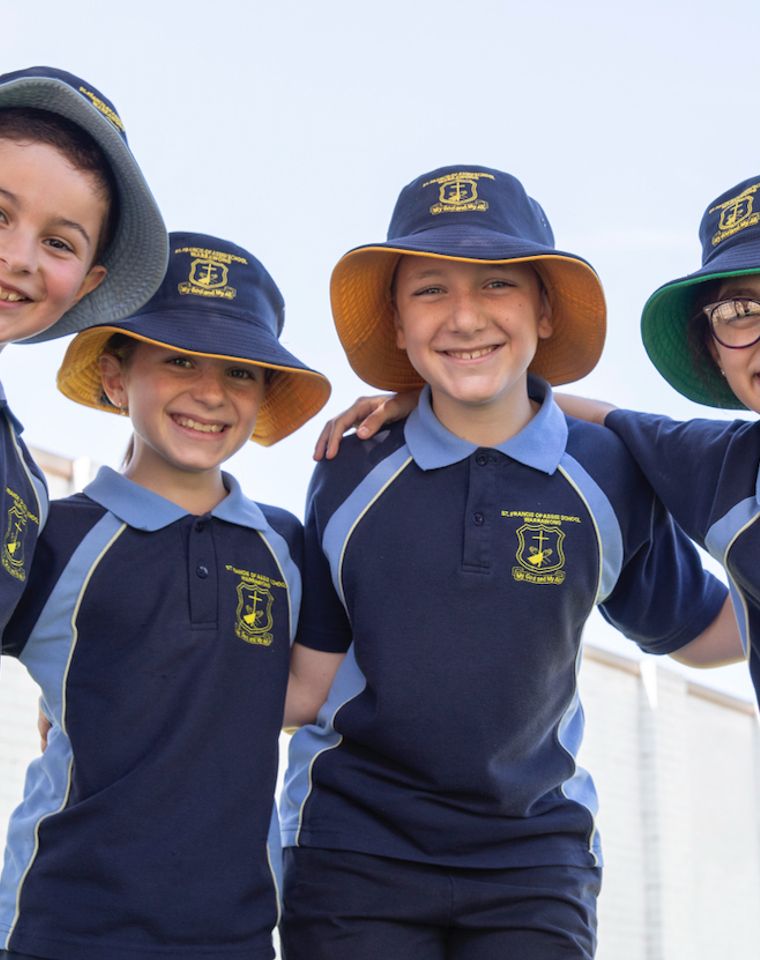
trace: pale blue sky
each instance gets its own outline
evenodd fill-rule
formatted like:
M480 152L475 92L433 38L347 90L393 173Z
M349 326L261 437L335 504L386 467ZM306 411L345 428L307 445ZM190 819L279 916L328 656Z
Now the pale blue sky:
M159 0L112 4L91 0L16 2L3 4L3 71L48 62L84 77L114 101L170 228L197 230L222 236L247 247L268 266L287 299L285 346L330 377L335 389L325 414L332 415L367 388L351 374L332 329L328 298L328 273L341 254L354 245L383 239L397 191L416 175L445 163L481 163L516 174L547 211L559 247L583 255L597 268L605 285L610 309L608 342L602 362L577 389L625 405L685 416L714 414L679 397L650 366L639 341L638 320L644 300L658 285L698 267L697 225L707 201L735 183L760 171L753 42L760 14L754 1L658 3L552 2L528 5L490 0L469 6L449 0L364 4L345 0L266 3ZM86 455L115 466L128 439L128 423L74 405L56 393L53 377L65 345L11 346L0 358L0 375L30 443L72 456ZM252 444L230 464L251 496L301 512L320 416L294 436L266 451ZM734 668L712 679L750 696L743 668Z

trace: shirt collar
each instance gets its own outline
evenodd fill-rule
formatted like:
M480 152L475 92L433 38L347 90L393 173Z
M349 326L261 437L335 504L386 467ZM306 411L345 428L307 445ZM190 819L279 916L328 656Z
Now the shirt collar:
M529 467L551 474L555 471L566 449L568 432L566 418L554 401L550 385L539 378L528 375L528 390L530 397L541 404L537 413L518 434L491 448ZM438 420L432 410L430 389L428 385L422 391L418 405L407 420L404 429L405 440L414 460L421 469L428 470L451 465L466 458L479 449L478 445L455 436Z
M83 491L86 495L133 528L150 532L164 528L182 517L189 515L187 511L175 503L140 485L108 467L101 467L96 477ZM262 531L267 525L263 514L257 504L244 495L237 481L229 474L223 473L224 484L230 493L209 514L228 522Z

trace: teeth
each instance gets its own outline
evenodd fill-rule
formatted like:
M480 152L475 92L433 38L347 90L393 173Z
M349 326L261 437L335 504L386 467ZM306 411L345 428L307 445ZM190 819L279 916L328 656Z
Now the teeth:
M28 299L24 296L14 291L8 290L0 286L0 300L11 302L16 302Z
M496 348L492 347L483 348L469 351L460 350L458 351L446 351L452 356L460 359L469 360L473 360L484 356L492 352Z
M175 421L181 426L199 431L205 433L221 433L225 426L221 424L204 424L196 421L188 417L176 416Z

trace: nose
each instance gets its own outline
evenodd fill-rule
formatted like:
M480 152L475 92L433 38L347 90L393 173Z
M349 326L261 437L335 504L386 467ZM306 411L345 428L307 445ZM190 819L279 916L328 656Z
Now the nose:
M24 235L23 231L13 230L5 230L0 233L0 259L11 273L30 273L36 268L36 244L32 238Z
M200 365L198 369L198 376L193 380L192 393L195 399L209 408L221 406L225 401L226 397L224 371L213 366Z
M475 333L483 329L487 322L482 306L470 293L465 292L453 298L449 322L450 328L455 332L467 335Z

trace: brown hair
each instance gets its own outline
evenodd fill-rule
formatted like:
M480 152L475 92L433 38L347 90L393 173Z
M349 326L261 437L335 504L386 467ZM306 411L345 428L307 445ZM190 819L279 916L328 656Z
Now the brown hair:
M691 314L687 324L687 344L694 368L703 387L714 396L713 392L714 376L718 366L711 351L712 337L710 323L703 311L704 306L715 301L724 279L718 278L695 285L691 305Z
M41 143L55 148L75 169L91 175L98 190L107 202L107 211L99 235L93 263L101 263L103 254L113 240L118 219L119 204L117 183L110 165L102 150L92 136L74 122L49 111L33 108L12 107L0 109L0 138L21 143Z

